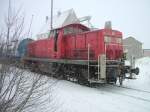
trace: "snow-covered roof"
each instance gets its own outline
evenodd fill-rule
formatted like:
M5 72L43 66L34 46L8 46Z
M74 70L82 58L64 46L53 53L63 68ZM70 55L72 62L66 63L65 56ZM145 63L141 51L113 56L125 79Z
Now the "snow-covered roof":
M69 24L75 23L79 23L79 21L73 9L69 9L71 10L68 10L62 13L60 13L55 16L54 15L53 21L54 19L53 25L53 29L59 28Z
M69 10L63 12L59 12L57 15L53 16L53 29L56 29L64 26L70 24L75 23L79 23L79 21L73 9L69 9ZM46 33L50 31L48 30L52 30L50 28L50 24L51 20L48 18L47 22L43 25L41 29L39 34L37 35L37 39L38 38L42 37L43 38L41 35L44 34L48 34Z
M122 41L126 42L124 41L132 40L138 42L140 44L141 44L143 43L131 36L126 38Z

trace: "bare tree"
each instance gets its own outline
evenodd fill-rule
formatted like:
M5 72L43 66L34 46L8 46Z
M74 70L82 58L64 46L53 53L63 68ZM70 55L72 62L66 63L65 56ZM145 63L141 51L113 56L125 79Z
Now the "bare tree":
M4 19L5 25L5 30L6 28L5 32L3 32L5 36L5 42L6 40L5 46L6 44L5 48L6 52L7 55L13 53L16 47L15 44L16 46L18 41L24 34L23 35L24 23L24 16L21 12L21 8L20 7L17 11L13 10L11 3L11 0L9 0L8 13L5 17L5 21Z
M4 50L3 52L5 43L4 40L4 36L3 31L0 31L0 56L2 57Z
M37 109L37 107L41 108L43 107L44 109L44 103L47 102L48 98L45 97L51 97L51 96L52 91L48 91L55 85L56 81L52 81L48 83L48 79L49 80L46 76L44 76L19 69L8 65L2 64L0 67L0 112L16 112L29 111L33 111ZM49 94L50 96L46 96ZM53 108L49 109L52 110Z
M14 112L35 111L37 107L42 108L44 108L44 104L47 100L52 101L51 96L52 95L48 95L49 98L47 98L47 94L53 93L49 90L55 85L57 81L54 81L48 82L49 79L45 76L43 76L39 74L32 73L26 70L20 69L17 68L8 63L6 63L6 61L2 59L1 61L0 59L0 112ZM22 36L23 35L24 21L24 17L25 16L21 15L20 9L15 12L12 11L11 2L11 0L9 0L9 3L8 14L5 18L6 28L6 30L1 30L0 33L0 55L2 55L6 54L7 56L11 54L15 54L16 46L11 45L16 41L15 45ZM55 111L55 108L50 108L50 111Z

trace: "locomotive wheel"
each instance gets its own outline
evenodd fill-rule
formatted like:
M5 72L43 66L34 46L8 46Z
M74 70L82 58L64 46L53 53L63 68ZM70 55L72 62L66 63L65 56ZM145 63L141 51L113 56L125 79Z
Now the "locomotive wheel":
M72 65L70 66L68 66L68 71L69 75L67 76L69 76L71 81L73 82L77 82L79 80L77 79L78 73L76 73L77 69L76 66Z
M87 78L87 73L88 75L87 70L88 69L80 68L79 67L78 74L79 74L78 77L78 83L82 85L85 85L90 86L90 84Z
M78 75L78 83L82 85L86 84L88 82L86 80L81 73L79 74Z
M38 71L38 67L37 67L36 63L32 62L31 65L31 72L37 72Z
M64 71L65 65L63 64L60 64L56 65L56 67L53 72L54 73L54 77L55 77L61 80L62 79L66 79L65 70Z

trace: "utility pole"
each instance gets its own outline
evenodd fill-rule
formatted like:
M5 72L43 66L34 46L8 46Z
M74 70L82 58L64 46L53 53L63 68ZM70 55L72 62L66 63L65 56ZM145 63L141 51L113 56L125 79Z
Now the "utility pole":
M51 31L53 28L53 0L51 0Z
M9 0L8 13L7 27L7 33L6 46L6 55L8 56L9 45L10 43L9 44L10 34L10 28L12 23L10 22L12 22L11 19L11 0Z
M32 24L34 15L32 15L30 22L29 30L27 36L29 39L29 36Z

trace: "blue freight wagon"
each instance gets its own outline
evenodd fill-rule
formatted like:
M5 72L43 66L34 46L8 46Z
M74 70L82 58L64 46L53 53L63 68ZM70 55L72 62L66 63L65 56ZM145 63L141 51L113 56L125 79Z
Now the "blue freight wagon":
M27 49L28 43L29 43L34 40L31 40L33 39L27 38L25 39L24 39L19 43L17 51L18 53L18 57L21 57L19 58L26 56L27 54Z

